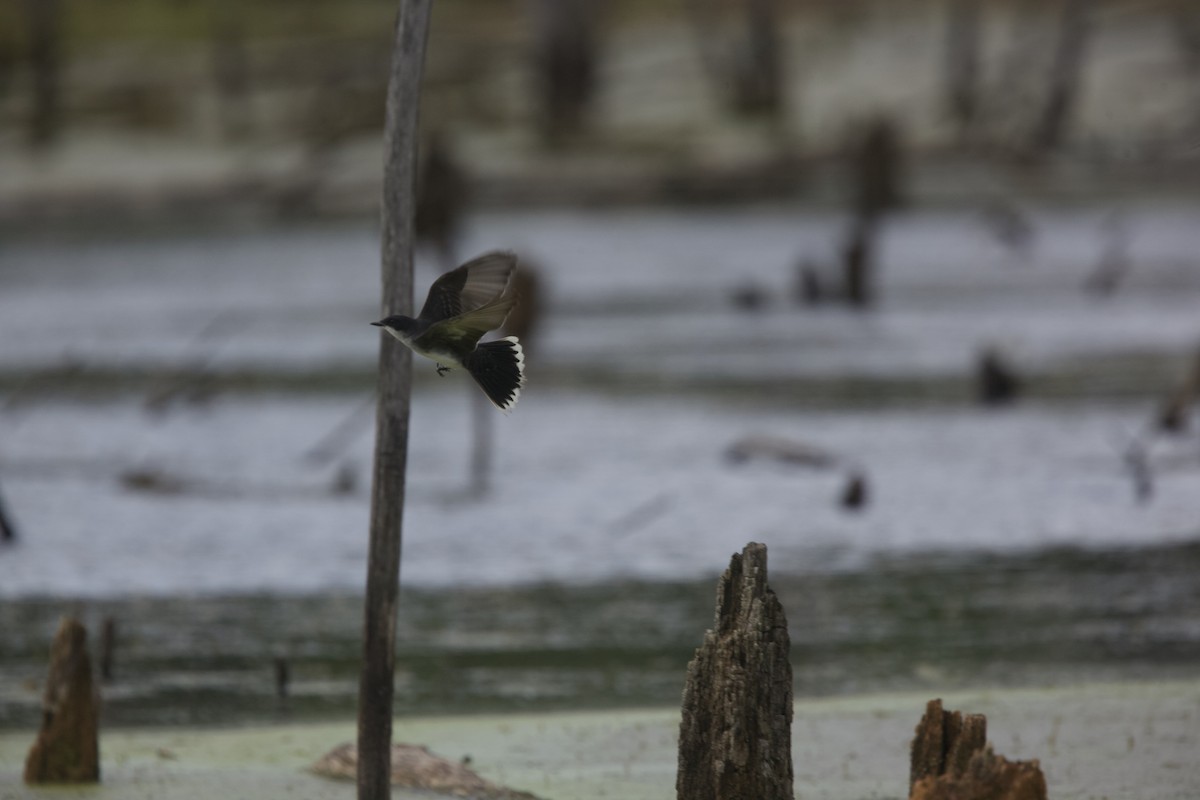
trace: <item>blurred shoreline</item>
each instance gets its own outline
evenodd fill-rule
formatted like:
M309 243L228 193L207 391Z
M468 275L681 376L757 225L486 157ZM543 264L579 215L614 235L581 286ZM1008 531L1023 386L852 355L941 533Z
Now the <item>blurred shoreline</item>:
M248 148L189 146L164 142L78 136L49 153L31 155L0 149L0 228L9 236L89 230L111 234L122 230L269 227L287 223L377 219L381 186L382 145L376 136L346 145L335 170L320 178L306 177L301 155L286 152L273 155ZM674 164L627 154L552 153L532 160L513 153L463 165L473 211L528 209L609 208L626 206L725 207L784 204L801 212L830 213L842 209L852 167L845 159L763 153L720 164ZM1003 197L1007 203L1057 207L1193 207L1200 204L1194 189L1200 182L1200 161L1156 165L1096 164L1065 156L1035 167L982 161L963 153L947 152L908 159L909 210L942 210L985 205Z
M1088 39L1059 142L1042 149L1031 144L1052 91L1062 23L1053 8L996 2L979 3L972 127L960 131L946 106L949 81L946 6L925 0L782 6L772 28L780 95L769 113L731 110L729 95L737 76L713 73L712 57L739 48L737 13L619 5L597 16L591 81L575 124L559 135L545 132L539 104L538 20L529 8L455 0L440 6L431 34L421 118L426 140L440 137L461 169L472 209L738 204L783 201L814 209L844 209L853 190L854 153L865 129L881 120L895 129L909 207L944 208L979 202L1086 204L1139 201L1194 204L1200 175L1200 98L1194 87L1198 59L1186 35L1192 17L1183 10L1106 7L1079 21ZM360 0L331 12L313 3L291 11L252 2L240 10L116 4L102 20L86 8L71 9L59 59L58 131L37 147L28 143L31 67L13 60L0 96L0 226L7 232L197 222L236 226L281 219L375 218L380 194L382 107L393 5ZM9 57L26 48L19 29Z

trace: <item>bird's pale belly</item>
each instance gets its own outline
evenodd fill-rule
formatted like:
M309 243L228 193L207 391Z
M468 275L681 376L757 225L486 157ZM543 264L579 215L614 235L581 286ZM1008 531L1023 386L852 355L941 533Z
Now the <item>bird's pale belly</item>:
M418 354L430 359L447 368L460 368L462 365L458 357L448 351L435 348L431 349L427 349L414 345L410 343L411 349Z
M414 352L436 362L446 368L461 368L461 362L457 356L441 348L431 348L427 349L416 343L413 338L408 337L390 328L387 331L394 337Z

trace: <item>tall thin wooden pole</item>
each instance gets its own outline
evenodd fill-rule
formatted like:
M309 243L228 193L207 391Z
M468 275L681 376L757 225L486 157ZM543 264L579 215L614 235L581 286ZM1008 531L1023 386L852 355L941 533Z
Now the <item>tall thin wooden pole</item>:
M359 692L357 789L359 800L384 800L389 797L397 610L411 386L411 353L391 336L381 336L369 548L364 615L363 660ZM383 314L412 314L414 218L418 109L432 0L401 0L397 16L386 103L381 257Z

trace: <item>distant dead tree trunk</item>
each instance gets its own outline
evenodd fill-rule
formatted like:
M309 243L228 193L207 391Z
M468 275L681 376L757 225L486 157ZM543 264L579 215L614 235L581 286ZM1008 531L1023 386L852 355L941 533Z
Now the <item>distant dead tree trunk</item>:
M103 619L99 651L100 676L102 681L107 683L113 679L115 672L115 662L117 627L116 619L111 616L107 616Z
M791 294L793 302L798 305L817 306L825 299L825 289L821 275L821 266L810 257L804 256L797 263L794 269L794 277Z
M728 73L728 64L731 58L728 52L728 46L721 36L722 27L719 12L716 6L716 0L686 0L685 9L693 27L698 49L701 66L708 76L713 85L723 92Z
M1173 13L1172 26L1185 68L1191 81L1193 89L1193 107L1191 111L1191 132L1200 131L1200 11L1193 0L1177 0Z
M853 157L852 167L854 194L851 207L853 219L849 235L842 252L844 299L855 308L867 308L873 301L873 281L876 232L883 217L903 206L901 151L900 137L895 123L887 116L880 116L867 125Z
M418 242L427 242L437 250L443 272L452 269L457 265L457 242L461 232L462 221L469 199L467 182L463 171L455 159L449 143L443 134L435 132L429 136L422 149L418 172L417 197L415 228Z
M470 472L470 494L477 499L485 496L489 490L494 448L494 410L492 404L485 395L471 387L472 442Z
M776 116L781 112L783 104L782 77L779 37L779 18L775 0L746 0L747 37L743 46L738 48L734 68L735 83L734 108L742 113Z
M32 147L41 148L51 145L59 134L61 125L60 90L60 73L63 7L60 0L25 0L24 5L29 34L29 60L32 97L29 133L29 140Z
M272 660L277 700L282 704L286 704L289 695L290 679L290 665L286 657L278 656Z
M1158 417L1158 427L1161 431L1169 433L1179 433L1187 431L1191 409L1200 395L1200 349L1196 350L1190 369L1182 383L1171 392L1161 406Z
M390 798L391 752L397 612L411 393L411 352L394 337L380 336L377 413L364 615L363 657L358 700L357 749L357 800L386 800ZM382 285L382 316L412 313L415 186L416 182L418 115L432 0L400 0L396 20L385 107L381 261Z
M1058 148L1064 139L1068 121L1080 91L1087 40L1090 32L1091 15L1099 0L1063 0L1056 48L1048 81L1048 90L1040 119L1035 127L1032 148L1035 152L1048 153Z
M14 522L8 512L2 495L0 495L0 543L6 543L15 542L17 538L17 530Z
M1113 214L1104 224L1105 242L1100 253L1095 269L1088 275L1083 284L1084 291L1097 297L1106 297L1114 294L1133 266L1129 251L1130 234L1124 217L1119 214Z
M949 0L947 7L947 30L945 73L946 111L957 127L960 141L966 140L969 136L977 114L979 71L980 27L980 0Z
M843 293L846 302L857 309L867 309L874 301L874 244L876 224L873 219L858 218L854 223L842 253L844 282Z
M857 511L863 509L868 503L870 494L868 480L866 474L860 470L855 470L848 475L844 486L839 498L839 503L842 508L848 511Z
M522 259L520 267L512 276L512 291L520 298L504 323L502 334L506 336L515 336L521 340L527 366L536 352L537 334L543 312L541 283L536 265ZM496 417L494 407L484 394L471 387L470 392L472 399L472 443L470 469L470 493L477 498L488 493L493 462L495 421Z
M866 126L855 155L855 186L854 211L861 220L872 222L886 213L899 209L904 203L903 180L902 145L900 132L896 123L889 116L879 115Z
M1121 460L1132 482L1135 500L1140 504L1145 504L1152 499L1154 492L1154 476L1148 452L1145 443L1139 438L1134 438L1121 454Z
M1200 11L1191 0L1176 0L1173 11L1173 27L1181 51L1190 70L1200 70Z
M779 39L780 19L776 0L736 0L745 25L726 26L715 0L688 0L687 9L694 26L703 66L725 101L736 113L777 117L783 110L783 87L782 50ZM744 31L744 35L727 36L726 30Z
M20 57L16 38L17 34L9 28L0 29L0 102L6 97L12 86L13 77L16 73L19 65Z
M235 12L223 5L214 26L211 45L212 77L217 91L218 111L222 134L226 139L234 141L244 139L251 129L249 100L250 92L250 69L243 22Z
M594 0L532 0L534 40L534 71L540 108L540 125L545 140L551 144L558 144L563 137L578 131L596 87L597 37L597 12Z
M538 337L545 311L545 299L542 285L541 270L538 265L522 257L520 268L512 276L512 290L519 300L504 323L503 330L504 335L517 336L521 341L527 363L537 353Z
M1022 382L1016 371L1002 351L995 347L990 346L983 349L977 357L976 376L976 396L979 403L989 406L1000 406L1015 402L1019 396L1022 388Z

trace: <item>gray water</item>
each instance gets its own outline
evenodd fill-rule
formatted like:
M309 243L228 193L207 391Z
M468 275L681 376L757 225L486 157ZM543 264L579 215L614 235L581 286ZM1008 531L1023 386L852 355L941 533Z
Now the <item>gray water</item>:
M460 374L440 379L419 360L412 418L397 711L408 713L677 703L686 662L711 621L715 577L748 540L768 543L773 584L790 616L798 692L818 695L894 688L1031 684L1195 674L1200 629L1196 543L1200 538L1200 444L1193 433L1166 436L1152 426L1162 396L1182 381L1200 334L1200 231L1189 208L1130 211L1129 272L1118 292L1102 299L1081 289L1107 245L1103 213L1036 210L1036 240L1022 252L1003 247L972 214L915 214L893 223L885 236L878 308L798 307L789 297L798 259L827 263L842 234L838 218L762 208L754 211L488 215L474 220L467 251L510 245L541 270L548 307L529 362L529 384L514 415L490 418L494 453L486 492L470 491L471 387ZM113 724L210 723L351 716L355 700L371 451L370 409L376 345L377 242L370 228L351 227L5 243L0 260L0 490L19 527L18 541L0 548L0 726L27 726L37 717L38 685L58 615L79 612L96 635L105 617L117 622L116 677L104 687L106 720ZM973 404L974 356L985 346L1000 346L1025 374L1026 395L1014 407L986 409ZM736 442L766 437L802 445L825 455L819 467L726 457ZM868 476L868 504L849 512L838 501L851 474ZM736 309L730 295L751 286L766 302L756 313ZM286 698L275 687L276 659L289 665ZM1129 452L1141 458L1147 485L1130 468Z

